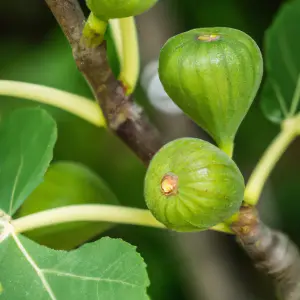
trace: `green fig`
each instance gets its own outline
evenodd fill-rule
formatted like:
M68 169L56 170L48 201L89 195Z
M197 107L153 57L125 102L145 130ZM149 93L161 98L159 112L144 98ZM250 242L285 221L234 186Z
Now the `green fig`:
M86 4L91 11L83 30L84 43L89 47L95 47L99 45L103 42L104 36L107 29L109 19L117 19L130 17L138 15L146 11L156 4L157 0L86 0Z
M98 18L102 20L106 20L118 18L123 18L138 15L146 11L156 4L157 0L86 0L86 4L93 14Z
M157 220L164 224L166 227L178 231L197 231L205 230L222 222L229 218L238 211L243 201L244 189L244 179L238 168L232 159L225 153L215 146L205 141L194 138L182 138L173 141L162 147L156 154L151 161L146 174L144 186L144 194L147 206Z
M162 48L159 60L159 77L166 92L173 101L194 121L212 136L221 149L231 155L235 136L240 125L251 105L256 95L261 82L263 71L263 62L261 53L259 48L253 39L245 33L236 29L216 27L217 28L203 28L191 30L170 38Z
M107 204L118 205L118 201L116 197L106 184L96 174L86 167L78 163L63 161L54 163L50 166L45 176L44 180L26 200L14 216L18 218L37 212L62 206L86 204ZM111 223L97 222L70 222L37 229L26 232L25 235L35 241L43 245L56 249L70 250L88 241L113 226Z

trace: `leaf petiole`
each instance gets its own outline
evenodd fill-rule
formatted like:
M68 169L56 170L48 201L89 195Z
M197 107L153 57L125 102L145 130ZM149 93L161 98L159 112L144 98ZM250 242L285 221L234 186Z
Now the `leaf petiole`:
M109 222L121 224L127 224L160 228L167 228L155 219L149 210L126 207L111 205L106 205L94 204L92 205L75 205L56 208L32 214L12 221L11 223L16 233L20 233L38 228L64 223L79 221ZM226 224L219 224L211 228L213 230L229 233L233 233Z
M35 101L57 107L64 110L85 120L99 127L106 127L106 122L101 110L97 104L97 103L86 98L53 88L35 84L21 82L15 81L4 80L0 80L0 95L21 98L29 100Z
M0 244L10 236L13 230L13 226L7 221L9 220L1 220L0 218Z
M113 39L115 43L120 62L120 72L119 79L122 83L126 91L126 94L129 95L133 92L136 86L139 75L140 64L139 57L139 49L137 31L134 17L130 17L126 18L118 19L113 19L109 21L111 26Z
M251 175L246 187L245 192L244 199L245 203L253 206L257 204L258 201L265 183L276 164L282 155L288 147L300 132L300 114L298 116L285 120L282 125L282 129L278 136L274 140L264 154Z

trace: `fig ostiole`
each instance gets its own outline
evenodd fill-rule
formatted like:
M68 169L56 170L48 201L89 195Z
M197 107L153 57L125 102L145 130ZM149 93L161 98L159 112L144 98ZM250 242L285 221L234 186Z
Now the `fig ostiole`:
M205 230L225 221L238 211L243 202L244 186L244 179L239 169L231 158L223 151L208 142L194 138L181 138L168 143L159 150L150 162L145 178L144 187L144 194L146 203L149 209L157 220L164 224L168 228L177 231L200 231Z
M245 33L236 29L216 27L217 28L201 28L188 31L170 38L162 48L159 60L159 76L166 92L169 96L190 118L211 135L221 149L231 155L235 136L240 125L251 105L256 95L261 82L263 71L263 62L261 53L259 48L253 39Z
M148 10L155 5L158 0L86 0L87 7L89 8L91 12L86 23L83 33L86 42L90 46L95 46L99 45L103 41L107 26L110 19L116 19L125 18L138 15L143 13Z

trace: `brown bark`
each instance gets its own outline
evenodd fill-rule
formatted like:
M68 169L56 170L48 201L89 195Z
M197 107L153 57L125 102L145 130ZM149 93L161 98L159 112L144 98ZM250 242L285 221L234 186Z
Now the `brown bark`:
M117 80L112 72L107 59L105 43L95 48L90 48L86 46L82 39L82 32L85 20L84 16L78 1L70 0L45 0L57 20L70 44L77 67L85 77L101 107L107 121L109 128L126 143L147 166L154 153L161 147L162 143L159 134L155 127L151 125L140 107L133 103L133 99L125 95L125 91L121 83Z
M300 300L300 254L295 244L284 234L278 231L272 229L267 226L260 220L256 209L252 207L243 207L240 213L239 220L232 225L232 228L235 233L240 244L253 261L257 268L270 276L274 282L280 299L285 300Z

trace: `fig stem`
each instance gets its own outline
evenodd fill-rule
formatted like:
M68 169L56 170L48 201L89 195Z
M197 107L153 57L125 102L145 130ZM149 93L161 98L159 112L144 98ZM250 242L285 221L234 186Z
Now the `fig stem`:
M166 228L164 225L155 219L149 210L112 205L90 204L92 205L75 205L56 208L43 211L25 216L11 221L11 223L16 233L20 233L38 228L50 226L58 224L79 221L110 222L120 224L127 224L160 228ZM225 224L219 224L210 229L228 233L232 233L231 229Z
M251 175L246 187L244 197L244 202L249 205L255 206L258 201L265 183L269 176L271 172L280 158L289 146L300 132L300 115L295 117L287 119L282 123L282 128L279 134L270 145L265 152L257 165Z
M231 142L224 143L219 145L219 148L223 151L231 158L232 158L234 149L234 142L230 141Z
M0 80L0 95L19 98L30 100L57 107L66 111L81 118L98 127L106 127L106 122L104 117L100 108L95 101L93 101L84 97L56 89L40 85L15 81L4 80Z
M136 86L139 75L140 67L139 48L137 31L134 17L127 17L129 18L115 19L109 21L111 28L113 39L115 43L120 62L120 72L119 79L122 83L125 89L127 95L132 94Z
M90 13L83 29L83 41L85 45L91 48L97 47L98 46L103 42L105 33L107 29L108 23L107 21L101 20L98 18L92 13Z

